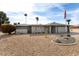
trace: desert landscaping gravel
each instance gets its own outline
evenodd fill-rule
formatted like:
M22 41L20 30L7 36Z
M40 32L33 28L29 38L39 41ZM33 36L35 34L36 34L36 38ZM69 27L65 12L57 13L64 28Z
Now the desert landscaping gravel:
M48 35L44 34L38 35L31 35L33 34L29 35L31 34L16 35L15 34L13 35L9 35L1 33L0 34L0 55L3 56L79 56L79 43L75 45L65 46L64 46L60 45L62 46L55 44L54 40L55 40L60 37L59 33L58 35L56 34L49 35L48 33ZM76 38L75 39L79 40L79 34L71 35Z

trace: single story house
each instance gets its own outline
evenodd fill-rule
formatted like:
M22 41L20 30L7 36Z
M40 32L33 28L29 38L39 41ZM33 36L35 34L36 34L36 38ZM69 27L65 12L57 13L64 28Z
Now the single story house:
M56 33L67 33L67 25L63 24L55 23L50 23L52 24L41 25L43 24L38 24L34 25L36 24L32 25L22 24L17 24L16 27L16 34L20 34L18 33L25 34L30 34L43 33L51 34Z

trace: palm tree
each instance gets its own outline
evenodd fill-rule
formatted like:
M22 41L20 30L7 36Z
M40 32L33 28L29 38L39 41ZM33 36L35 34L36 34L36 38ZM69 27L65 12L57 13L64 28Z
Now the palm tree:
M37 22L38 25L39 17L35 17Z
M17 23L20 24L20 22Z
M71 19L67 19L69 20L66 20L68 24L67 27L67 31L69 37L70 35L70 25L69 27Z
M24 16L27 17L27 13L25 13ZM26 20L25 18L25 22L26 24Z

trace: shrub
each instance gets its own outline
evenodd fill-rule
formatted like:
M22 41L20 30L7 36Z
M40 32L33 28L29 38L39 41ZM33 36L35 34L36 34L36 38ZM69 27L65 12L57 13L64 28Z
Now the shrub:
M13 25L9 24L2 24L1 27L3 33L7 33L12 34L10 33L16 30L16 27Z

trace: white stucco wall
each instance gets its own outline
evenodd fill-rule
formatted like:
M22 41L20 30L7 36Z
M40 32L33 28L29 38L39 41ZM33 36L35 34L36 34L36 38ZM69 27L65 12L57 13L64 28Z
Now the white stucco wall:
M31 31L32 29L32 33L51 33L51 26L47 27L41 26L36 27L38 26L32 26ZM28 33L28 29L29 30L27 26L23 27L17 27L16 29L16 33ZM63 33L67 32L67 27L55 27L55 32L53 33Z
M55 32L58 33L58 27L55 27Z
M49 28L49 32L51 35L51 25Z
M32 27L32 33L40 33L45 32L45 28L43 27Z

